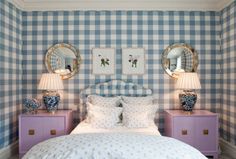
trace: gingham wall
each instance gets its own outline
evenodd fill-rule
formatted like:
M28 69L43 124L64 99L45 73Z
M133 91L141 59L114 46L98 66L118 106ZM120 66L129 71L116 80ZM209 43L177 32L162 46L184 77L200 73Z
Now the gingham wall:
M221 136L226 140L236 145L236 90L236 51L235 53L236 47L236 1L222 11L221 17L222 25L221 24L222 30L222 56L223 60L222 83L222 96L221 121L220 119L221 125Z
M21 109L19 105L23 97L40 97L41 92L37 91L37 87L40 77L43 72L47 72L44 63L44 57L47 49L54 44L58 42L66 42L70 43L79 49L83 60L79 72L76 76L69 80L64 81L65 88L62 102L59 108L69 108L78 109L79 102L78 97L81 90L90 85L114 79L121 79L140 84L153 90L159 99L160 113L163 109L178 108L178 93L174 88L174 80L170 79L164 72L161 67L161 55L164 49L169 45L175 42L186 42L193 46L199 53L199 65L198 70L202 85L202 89L199 93L199 98L196 108L208 109L212 111L221 112L221 108L223 112L221 116L221 134L223 138L235 144L235 108L235 103L234 96L235 88L233 84L235 63L233 59L234 40L232 40L231 32L235 32L233 28L235 16L235 1L230 7L230 12L225 9L221 12L216 12L148 11L69 11L47 12L23 12L4 1L0 1L1 16L0 17L1 23L0 27L1 31L0 47L1 51L1 69L0 110L1 115L0 126L0 149L16 140L17 132L16 125L17 115ZM142 76L122 75L121 60L121 49L127 47L143 47L146 49L147 69L146 74ZM111 76L100 75L92 75L91 70L92 66L91 51L93 47L116 47L116 74ZM223 49L223 76L220 71L220 63L222 63L220 49L219 36L222 28L224 41L222 41ZM159 122L161 132L163 129L163 119L161 115ZM220 108L221 98L221 93L224 93L223 100L223 104ZM220 25L220 16L223 23L223 25ZM23 59L21 55L21 46L24 48L22 49ZM223 86L221 82L222 77L224 77ZM23 85L20 84L23 76ZM23 38L23 46L21 43L21 38ZM20 25L23 18L23 26ZM20 89L24 95L22 97Z
M22 99L22 67L21 62L22 56L21 52L22 42L22 12L11 4L5 1L0 0L0 5L0 149L8 145L17 140L18 132L18 120L17 122L18 115L21 111L21 106L20 106Z
M90 85L115 79L119 79L139 84L151 89L158 98L159 102L160 116L158 127L163 131L163 117L161 113L164 109L180 108L178 102L178 93L174 88L175 81L168 76L161 67L161 57L162 53L167 46L176 42L188 43L198 51L200 63L198 69L202 85L202 89L199 94L199 98L196 108L208 109L219 112L220 104L220 67L219 63L221 58L220 53L219 41L220 17L218 12L206 12L160 11L68 11L38 12L23 12L23 67L24 71L23 80L23 85L24 97L40 96L41 92L37 90L37 85L42 74L47 71L44 63L44 59L47 49L54 44L61 42L70 43L80 50L82 61L79 73L69 80L64 80L64 96L59 108L68 108L79 109L79 92ZM123 75L121 65L121 49L128 47L144 47L146 51L146 73L143 75ZM92 75L92 62L91 49L95 47L114 47L116 50L116 75Z

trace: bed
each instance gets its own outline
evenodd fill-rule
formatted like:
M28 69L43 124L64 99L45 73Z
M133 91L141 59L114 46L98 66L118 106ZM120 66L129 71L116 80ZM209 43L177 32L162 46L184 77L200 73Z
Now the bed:
M117 80L113 80L113 81L97 84L87 88L80 93L81 105L82 114L87 114L87 118L77 125L70 135L53 138L40 143L31 148L22 159L37 159L41 158L46 159L115 159L167 159L206 159L206 157L193 147L178 140L172 138L161 136L154 121L153 113L146 113L146 107L134 103L137 102L147 102L153 91L142 86ZM91 100L91 99L101 103L98 108ZM149 105L147 104L149 112L153 111L154 106L150 109ZM122 96L121 103L116 104L121 95ZM135 112L127 113L128 111L138 108ZM110 105L117 105L117 106L110 108ZM109 120L105 120L104 116L110 119ZM92 106L86 103L91 102ZM153 96L151 101L155 101ZM113 102L115 98L117 101ZM118 110L120 114L117 114ZM141 124L147 124L144 126ZM128 103L123 103L124 101ZM87 110L85 105L87 105Z

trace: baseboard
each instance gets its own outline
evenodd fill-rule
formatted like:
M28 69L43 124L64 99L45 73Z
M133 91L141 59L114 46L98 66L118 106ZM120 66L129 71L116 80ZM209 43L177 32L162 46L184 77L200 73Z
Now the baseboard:
M6 159L10 158L10 157L15 155L18 154L18 141L15 142L8 146L1 149L0 150L0 159Z
M231 157L234 158L236 155L236 146L221 138L220 139L220 145L222 153L226 154Z

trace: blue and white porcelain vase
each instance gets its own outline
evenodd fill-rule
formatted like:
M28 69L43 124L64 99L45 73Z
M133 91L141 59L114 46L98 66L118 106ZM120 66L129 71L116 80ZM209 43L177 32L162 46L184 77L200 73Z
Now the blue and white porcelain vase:
M46 108L48 112L53 113L55 113L58 108L58 106L60 99L60 95L56 93L57 94L51 95L53 94L47 94L43 95L43 101Z
M190 112L192 111L197 100L197 94L193 92L189 91L184 91L186 92L182 93L179 94L180 104L182 107L184 111L190 111Z
M40 101L34 98L26 98L23 100L23 104L26 111L26 113L36 114L38 109L41 105L41 103L39 102Z

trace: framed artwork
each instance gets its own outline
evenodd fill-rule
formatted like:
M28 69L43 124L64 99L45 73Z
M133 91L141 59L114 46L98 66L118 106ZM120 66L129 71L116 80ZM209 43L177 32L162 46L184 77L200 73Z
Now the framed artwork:
M104 75L114 74L115 72L115 49L113 48L94 48L92 49L93 63L93 74L106 74Z
M139 75L140 74L144 74L145 72L145 49L143 48L125 48L123 49L122 50L122 70L123 74L135 74Z

